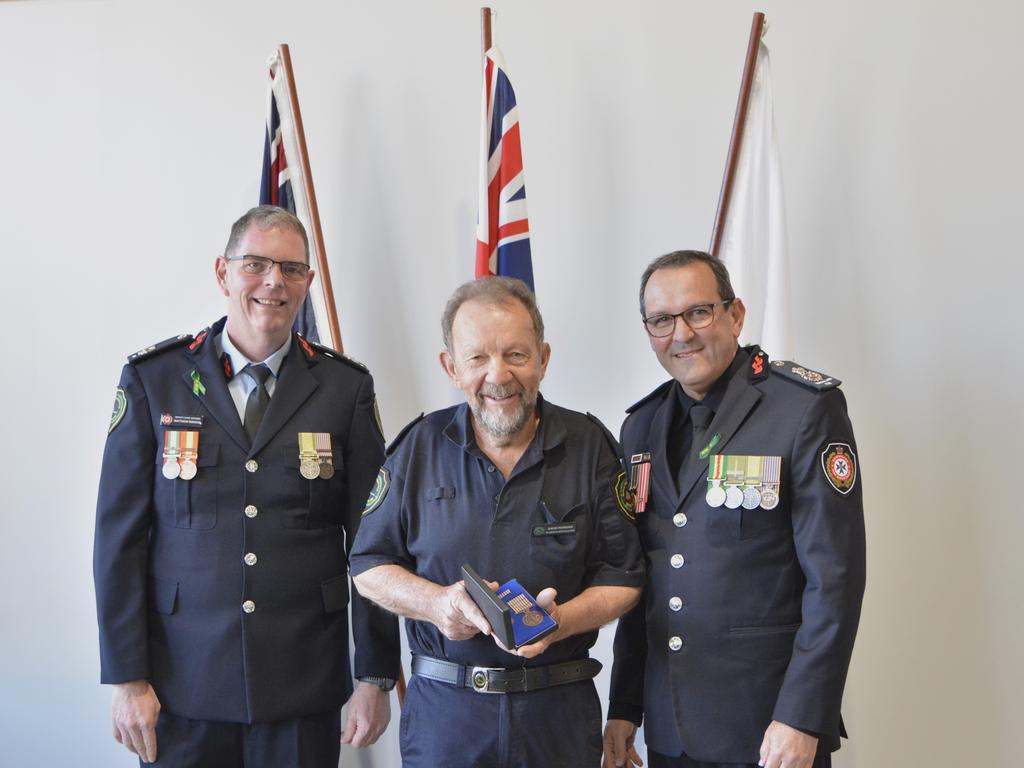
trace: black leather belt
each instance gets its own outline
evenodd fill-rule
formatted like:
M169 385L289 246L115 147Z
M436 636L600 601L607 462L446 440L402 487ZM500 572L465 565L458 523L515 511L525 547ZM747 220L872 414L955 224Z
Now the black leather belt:
M415 655L412 660L412 674L463 688L469 688L477 692L502 694L532 691L594 678L601 670L602 664L595 659L587 659L531 668L499 668L467 666L430 657Z

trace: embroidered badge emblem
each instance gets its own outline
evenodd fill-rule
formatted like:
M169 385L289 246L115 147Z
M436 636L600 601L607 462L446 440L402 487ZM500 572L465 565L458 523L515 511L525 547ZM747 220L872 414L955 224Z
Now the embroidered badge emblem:
M378 508L385 498L390 487L390 481L389 474L386 468L381 467L372 489L366 502L362 515L364 516L370 514Z
M821 454L822 469L829 484L841 495L848 495L854 488L857 477L856 457L850 445L845 443L829 443L823 450Z

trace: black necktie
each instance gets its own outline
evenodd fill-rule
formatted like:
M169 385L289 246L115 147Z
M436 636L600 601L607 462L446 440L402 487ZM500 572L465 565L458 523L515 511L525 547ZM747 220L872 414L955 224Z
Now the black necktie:
M266 364L248 364L241 372L246 374L255 382L255 386L249 393L245 407L243 425L251 440L255 437L260 423L266 411L270 398L265 385L266 380L272 374Z
M693 430L692 441L691 445L694 453L704 449L704 435L713 418L713 413L709 407L701 404L697 404L692 406L689 412L689 417L692 423Z

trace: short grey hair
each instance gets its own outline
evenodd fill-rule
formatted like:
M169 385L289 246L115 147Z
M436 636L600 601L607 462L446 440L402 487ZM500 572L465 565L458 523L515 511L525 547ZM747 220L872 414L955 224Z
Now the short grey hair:
M283 208L270 205L260 205L249 210L238 219L232 226L229 238L224 252L225 256L239 255L235 253L239 243L250 227L254 226L263 231L274 229L280 229L293 232L301 236L304 246L304 255L305 263L309 264L309 241L305 228L302 223L295 215Z
M698 263L706 264L711 270L715 278L720 301L730 301L736 298L727 268L721 260L707 252L694 250L682 250L672 252L658 257L649 264L642 275L639 294L640 309L642 317L646 318L645 291L650 278L657 270L683 267Z
M538 344L542 347L544 340L544 324L535 296L526 283L519 279L502 276L488 276L464 283L456 289L447 302L441 320L442 333L446 350L452 352L452 329L455 316L463 304L469 301L476 301L491 305L508 305L518 301L526 309L531 318Z

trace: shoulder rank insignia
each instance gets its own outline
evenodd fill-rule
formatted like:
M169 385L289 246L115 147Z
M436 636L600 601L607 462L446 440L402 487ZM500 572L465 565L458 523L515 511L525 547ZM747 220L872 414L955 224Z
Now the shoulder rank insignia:
M384 467L381 467L367 500L362 515L364 516L370 514L378 508L384 500L390 487L390 478L388 470Z
M857 475L856 457L850 445L846 443L832 442L826 445L820 455L822 469L828 482L835 491L844 496L848 495L853 489L856 483Z
M115 399L108 430L109 435L122 420L126 413L127 409L127 401L124 389L118 386L115 393Z
M629 406L626 410L627 413L632 413L651 400L661 397L673 384L673 379L665 382L640 400Z
M801 366L791 361L784 361L778 360L771 363L771 371L786 378L816 390L823 391L839 387L841 381L826 374L811 370Z
M386 447L386 454L390 456L405 437L410 432L414 426L424 419L425 414L421 413L404 427L402 429L391 443Z
M299 343L307 355L310 360L314 359L316 351L332 359L346 364L363 373L369 373L369 369L364 364L352 357L323 344L309 340L297 333Z
M191 342L193 338L190 334L183 334L170 338L153 345L151 345L129 355L127 359L129 363L134 364L157 353L174 348L183 344Z

